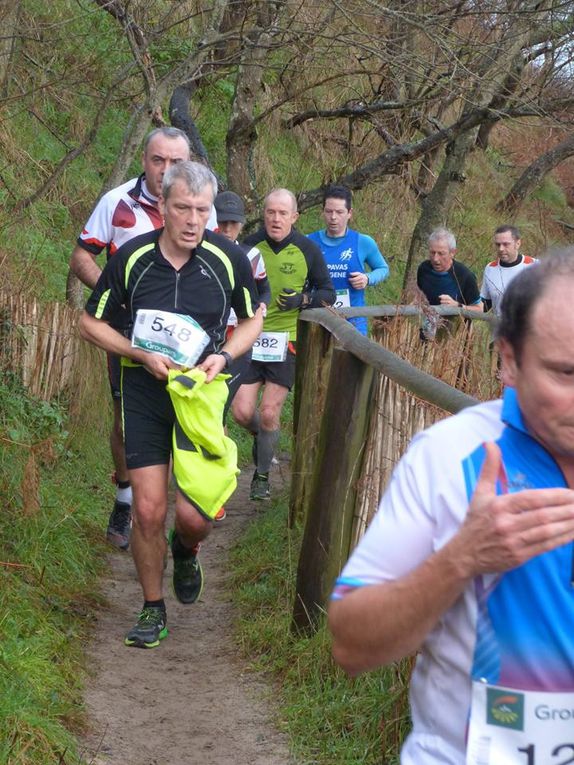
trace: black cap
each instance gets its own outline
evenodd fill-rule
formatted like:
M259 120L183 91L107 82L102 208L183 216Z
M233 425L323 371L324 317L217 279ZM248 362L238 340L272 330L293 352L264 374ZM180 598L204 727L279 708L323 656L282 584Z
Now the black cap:
M246 222L244 204L241 198L233 192L230 191L220 192L215 198L214 203L218 222L235 221L242 223Z

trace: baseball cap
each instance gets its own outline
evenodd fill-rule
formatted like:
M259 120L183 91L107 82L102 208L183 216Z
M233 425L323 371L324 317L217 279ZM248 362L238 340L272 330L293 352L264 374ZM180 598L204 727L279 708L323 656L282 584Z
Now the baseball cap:
M244 204L241 198L233 192L230 191L221 192L215 197L214 204L218 221L236 221L242 223L246 222Z

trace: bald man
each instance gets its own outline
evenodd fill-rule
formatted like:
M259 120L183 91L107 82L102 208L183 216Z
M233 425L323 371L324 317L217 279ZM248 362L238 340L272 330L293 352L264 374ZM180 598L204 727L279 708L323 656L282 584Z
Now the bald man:
M251 365L235 398L232 409L235 420L254 435L253 455L255 470L251 486L251 500L265 500L270 498L269 472L280 431L280 418L283 405L294 382L297 323L299 310L333 304L336 296L324 258L318 246L294 228L298 215L296 197L288 189L275 189L268 194L264 201L264 226L259 232L246 238L245 244L258 247L263 256L271 289L271 299L264 322L263 332L254 347ZM256 405L262 385L263 389L259 410Z

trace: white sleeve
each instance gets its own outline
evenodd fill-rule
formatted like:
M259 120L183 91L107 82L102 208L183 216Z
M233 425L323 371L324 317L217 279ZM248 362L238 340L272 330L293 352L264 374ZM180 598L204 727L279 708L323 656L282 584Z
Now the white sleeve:
M481 297L487 300L492 300L489 285L489 281L487 273L487 269L484 270L483 280L480 292Z
M247 256L251 263L253 276L256 281L265 278L266 276L265 264L261 253L257 247L253 247L248 251Z
M79 238L93 249L101 251L112 242L113 236L113 229L112 222L114 209L116 205L116 200L112 192L107 192L98 202L92 212L81 233Z

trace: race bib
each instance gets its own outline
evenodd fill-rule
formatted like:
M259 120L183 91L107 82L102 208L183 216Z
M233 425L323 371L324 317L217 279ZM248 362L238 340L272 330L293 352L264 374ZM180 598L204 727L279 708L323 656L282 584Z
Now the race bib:
M567 765L574 762L574 692L544 692L520 691L473 681L471 714L466 759L467 765Z
M253 345L252 356L253 360L267 363L272 362L281 362L285 361L287 353L289 338L289 332L262 332Z
M194 366L209 342L209 337L196 321L191 317L165 311L157 311L146 309L138 309L132 335L132 347L160 354L169 358L177 364L189 368Z
M342 289L336 291L336 298L332 308L339 308L350 307L350 295L348 289Z

